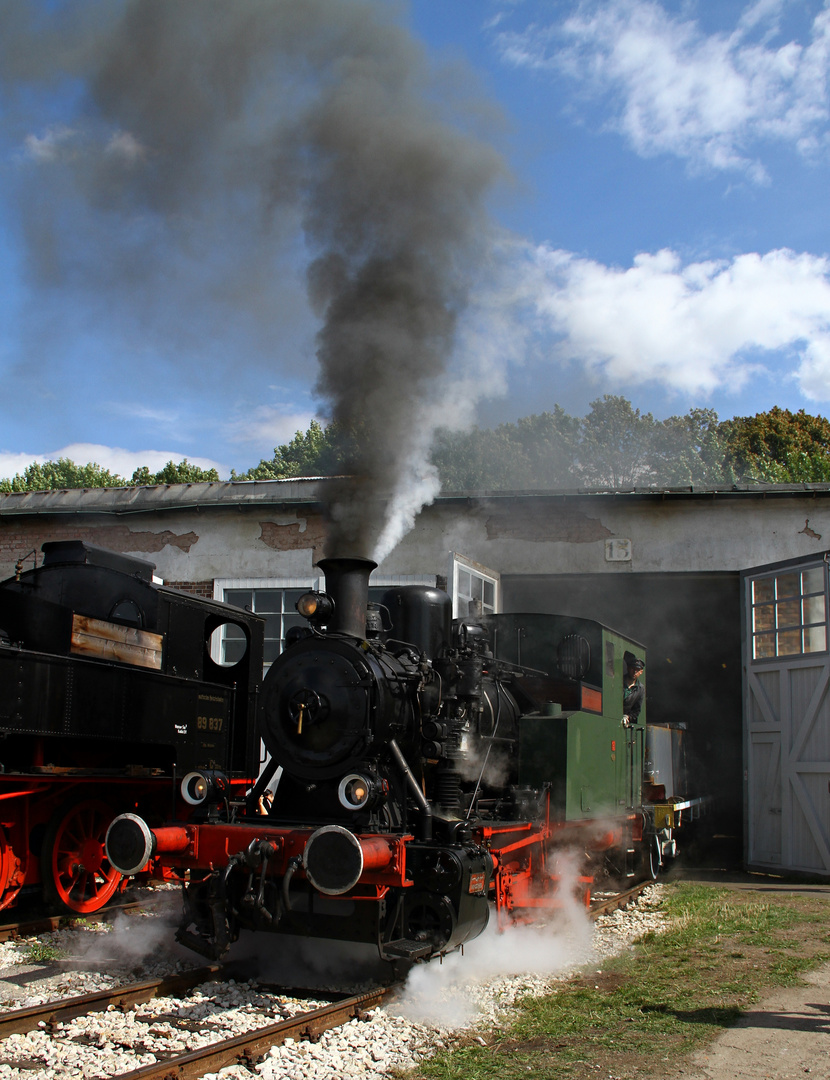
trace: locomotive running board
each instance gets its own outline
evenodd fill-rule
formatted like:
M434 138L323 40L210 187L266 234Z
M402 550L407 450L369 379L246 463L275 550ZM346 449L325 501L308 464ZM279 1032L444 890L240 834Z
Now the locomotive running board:
M425 959L433 953L433 946L407 939L398 939L383 946L384 959L388 956L411 960Z

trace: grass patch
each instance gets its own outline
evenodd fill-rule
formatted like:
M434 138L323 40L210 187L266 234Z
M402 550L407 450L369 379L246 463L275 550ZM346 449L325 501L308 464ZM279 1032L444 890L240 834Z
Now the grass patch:
M667 1078L679 1060L716 1036L773 987L797 984L804 971L830 959L830 928L827 924L828 901L822 896L735 891L683 883L665 887L665 910L671 921L666 933L646 933L634 951L602 963L601 973L590 969L564 983L554 995L525 1000L512 1022L484 1034L486 1048L474 1042L423 1063L417 1076L437 1080L475 1080L497 1074L500 1080L614 1078Z
M25 960L30 963L46 963L62 959L67 955L64 950L55 945L35 940L27 945L25 955Z

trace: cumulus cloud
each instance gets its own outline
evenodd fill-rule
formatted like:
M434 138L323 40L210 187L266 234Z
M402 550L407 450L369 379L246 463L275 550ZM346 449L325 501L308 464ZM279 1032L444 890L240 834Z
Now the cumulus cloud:
M260 405L235 418L226 427L227 436L230 442L258 447L267 446L269 449L289 442L298 431L306 431L315 415L313 410L295 411L286 411L278 407L267 405Z
M789 373L809 400L830 401L830 259L784 249L742 254L728 260L683 263L679 254L670 250L639 254L628 268L612 267L560 250L542 247L526 251L525 292L544 328L555 335L554 355L560 360L580 363L610 384L623 387L651 382L686 395L708 395L718 389L737 390L763 366L789 364Z
M73 443L59 449L42 453L18 453L0 452L0 477L9 478L24 471L26 467L35 462L55 461L60 458L73 460L76 464L96 463L111 472L129 479L137 468L146 466L153 472L159 471L171 460L177 463L182 460L182 454L177 451L145 450L133 451L124 448L92 443ZM228 466L211 459L202 457L188 457L189 463L206 470L216 468L221 477L229 474Z
M550 26L533 25L521 31L502 30L495 38L504 61L515 66L559 72L580 83L584 90L603 99L612 111L612 123L644 157L669 152L687 160L693 168L743 171L757 183L768 178L756 147L765 139L793 144L802 154L814 153L828 141L828 65L830 61L830 10L825 2L812 20L807 41L775 43L782 6L780 0L760 0L746 6L732 33L705 34L697 22L668 12L657 0L588 0L570 17Z

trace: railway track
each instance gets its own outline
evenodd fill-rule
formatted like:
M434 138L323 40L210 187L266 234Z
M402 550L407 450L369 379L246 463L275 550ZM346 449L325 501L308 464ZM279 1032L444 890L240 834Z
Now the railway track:
M349 997L263 1028L209 1045L193 1052L122 1074L122 1080L194 1080L208 1072L216 1072L232 1064L242 1064L252 1070L258 1059L273 1047L280 1045L288 1039L316 1039L323 1033L352 1019L361 1019L367 1010L381 1004L394 988L384 987L370 992Z
M238 1063L254 1072L254 1065L272 1050L289 1040L316 1042L325 1031L365 1017L367 1012L384 1002L398 987L380 987L364 993L348 996L341 994L320 1005L320 999L335 997L326 993L292 990L261 985L244 986L244 973L237 965L209 965L176 975L119 986L115 988L0 1014L0 1040L11 1040L0 1044L0 1063L25 1071L33 1067L21 1044L11 1037L34 1033L39 1038L54 1040L55 1044L105 1038L99 1033L107 1027L104 1017L93 1035L86 1033L94 1028L80 1029L72 1021L112 1012L137 1019L136 1040L141 1045L145 1037L138 1033L168 1025L203 1034L211 1025L201 1023L193 1011L191 1019L176 1020L177 1008L161 1003L157 1013L139 1008L157 999L186 999L200 984L240 979L242 992L254 998L273 990L272 1008L261 1010L251 1023L263 1022L243 1033L223 1038L220 1032L214 1041L182 1052L153 1046L151 1055L155 1060L128 1071L118 1070L118 1075L126 1080L191 1080ZM589 914L592 919L630 905L649 883L645 881L613 895L594 899ZM313 996L317 999L312 1007L275 1022L273 1000L296 1000ZM212 1001L213 988L204 991Z
M242 1064L251 1068L264 1053L288 1040L316 1040L324 1032L354 1019L363 1019L368 1010L377 1006L398 988L394 987L379 987L374 990L356 995L339 994L326 1004L275 1023L265 1024L241 1035L216 1041L184 1054L161 1054L156 1062L119 1075L126 1080L191 1080L234 1064ZM165 978L135 983L109 990L0 1014L0 1040L37 1030L43 1031L56 1038L61 1035L61 1028L76 1018L114 1009L126 1012L155 998L182 997L195 987L218 978L227 978L232 970L216 965ZM293 997L313 992L293 990L287 992ZM11 1064L7 1058L2 1063Z
M51 932L70 926L77 920L82 920L86 923L102 922L112 918L121 913L132 913L143 910L145 905L139 900L132 900L110 905L95 912L86 914L53 913L45 912L30 916L24 920L0 922L0 943Z
M607 897L592 899L588 913L590 918L594 920L601 915L609 913L616 910L623 909L640 895L649 885L654 883L650 880L643 880L626 889Z
M0 1039L4 1039L13 1034L21 1034L42 1027L51 1032L60 1024L80 1016L115 1008L123 1012L137 1004L145 1003L157 997L181 997L194 987L217 977L222 970L218 964L177 975L134 983L94 993L73 997L0 1014Z

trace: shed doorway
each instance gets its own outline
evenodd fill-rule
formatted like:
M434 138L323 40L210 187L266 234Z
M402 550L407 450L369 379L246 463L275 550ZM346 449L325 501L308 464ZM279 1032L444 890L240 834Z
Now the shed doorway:
M743 644L744 668L744 738L747 865L755 868L830 877L830 662L828 624L828 577L827 556L811 556L747 570L742 575L742 594L745 614Z

